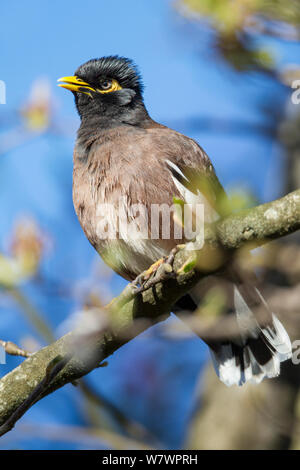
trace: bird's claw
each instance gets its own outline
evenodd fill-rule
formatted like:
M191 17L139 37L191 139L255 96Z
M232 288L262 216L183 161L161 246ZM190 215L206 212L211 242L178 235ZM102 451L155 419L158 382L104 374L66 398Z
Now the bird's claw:
M131 284L135 290L135 293L139 293L142 292L148 288L165 279L171 277L175 274L173 270L173 265L176 253L182 248L182 245L178 245L172 249L169 255L160 259L154 263L145 271L137 276L135 280Z
M139 290L142 288L145 288L147 282L151 277L151 276L155 275L158 270L159 267L165 262L165 258L161 258L150 266L147 270L138 275L132 283L132 286Z

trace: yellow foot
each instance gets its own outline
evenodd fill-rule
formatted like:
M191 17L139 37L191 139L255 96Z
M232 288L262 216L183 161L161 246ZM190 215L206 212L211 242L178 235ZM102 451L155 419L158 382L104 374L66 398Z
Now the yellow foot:
M137 276L135 280L131 283L135 288L137 285L144 286L151 276L156 273L160 266L165 262L165 258L161 258L150 266L147 270Z
M136 292L141 292L149 287L154 285L164 279L172 277L174 275L173 268L174 259L177 252L185 246L183 245L178 245L172 249L169 255L158 260L154 263L145 271L136 277L136 279L130 285L136 288ZM137 288L138 284L141 287Z
M145 281L146 280L149 279L151 275L155 273L161 265L165 262L165 258L161 258L154 263L145 271L143 276Z

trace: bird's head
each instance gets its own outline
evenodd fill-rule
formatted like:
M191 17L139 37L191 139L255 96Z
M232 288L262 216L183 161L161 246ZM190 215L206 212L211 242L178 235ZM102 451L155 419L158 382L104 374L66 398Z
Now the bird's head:
M110 119L116 119L122 116L131 115L133 109L143 107L142 92L143 88L140 76L134 63L129 59L117 56L102 57L104 58L90 60L79 67L75 72L74 76L69 76L63 77L58 80L59 86L72 91L75 97L75 103L81 118L98 115L104 116Z

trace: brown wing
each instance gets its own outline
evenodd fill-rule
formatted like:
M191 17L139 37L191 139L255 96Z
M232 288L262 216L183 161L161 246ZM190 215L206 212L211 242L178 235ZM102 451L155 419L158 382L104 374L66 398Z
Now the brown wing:
M152 205L173 205L173 197L182 198L181 186L177 184L180 179L175 173L174 166L185 176L184 187L193 192L201 191L201 185L206 198L214 205L217 199L217 191L221 188L208 157L202 149L193 140L162 126L145 129L127 126L106 131L90 142L88 148L82 150L79 143L74 153L74 175L73 196L75 209L81 224L89 240L102 256L107 247L113 247L118 256L120 267L117 267L115 261L106 260L116 271L128 278L138 274L161 256L168 253L174 245L183 241L172 237L173 229L172 225L170 239L163 239L159 230L159 239L151 239L143 244L125 237L118 230L118 242L104 241L97 230L97 212L100 206L107 204L118 206L120 198L124 198L124 204L128 208L136 204L142 204L150 215ZM108 212L105 216L109 219Z

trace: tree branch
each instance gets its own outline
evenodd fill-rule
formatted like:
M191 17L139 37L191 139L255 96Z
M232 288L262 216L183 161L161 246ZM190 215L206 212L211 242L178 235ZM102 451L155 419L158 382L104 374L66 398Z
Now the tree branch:
M225 218L214 227L206 230L205 246L198 252L182 249L175 255L173 276L166 276L163 280L136 296L133 285L129 284L122 293L107 306L106 311L109 315L109 326L90 335L83 341L78 331L72 332L34 354L0 380L0 426L2 425L2 435L15 424L14 416L19 417L28 409L28 401L33 396L32 404L59 388L85 375L101 364L101 362L124 344L155 323L163 320L168 316L174 303L187 292L203 277L224 267L233 251L246 245L251 241L251 248L296 231L300 226L300 189L280 199ZM51 375L51 381L47 372L49 365L59 357L69 359L59 363L64 366ZM75 343L80 351L79 354L70 355ZM189 265L188 273L181 267Z
M259 246L273 239L276 239L294 232L300 228L300 191L299 189L279 199L269 203L263 204L246 211L244 211L237 215L229 216L218 224L217 229L220 243L226 248L231 249L236 249L241 247L248 242L253 242L253 246Z

